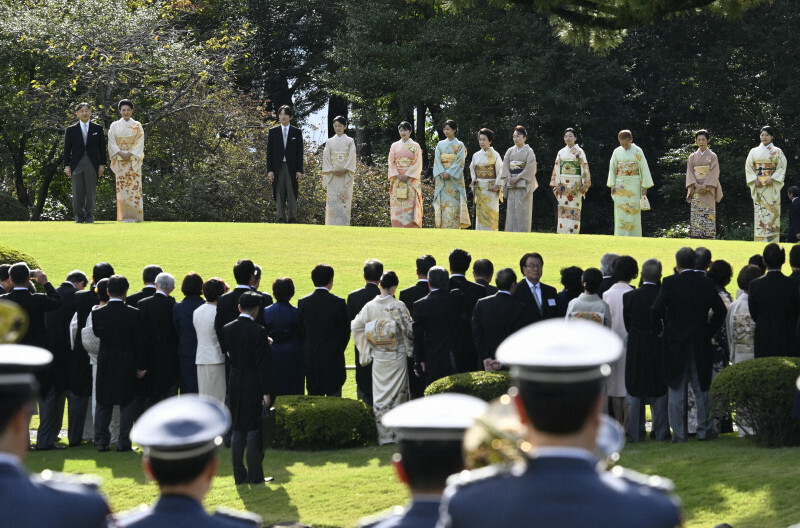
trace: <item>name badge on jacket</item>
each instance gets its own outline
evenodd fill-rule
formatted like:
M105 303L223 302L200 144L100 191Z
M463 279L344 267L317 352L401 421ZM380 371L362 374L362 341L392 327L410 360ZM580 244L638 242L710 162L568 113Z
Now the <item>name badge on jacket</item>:
M556 300L551 298L551 299L546 300L548 301L548 305L552 307L552 306L556 306Z

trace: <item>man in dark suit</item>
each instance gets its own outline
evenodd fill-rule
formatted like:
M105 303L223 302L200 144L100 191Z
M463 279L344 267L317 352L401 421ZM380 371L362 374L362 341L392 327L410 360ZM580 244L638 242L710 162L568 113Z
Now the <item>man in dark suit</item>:
M710 267L712 262L712 255L711 251L707 248L703 247L697 247L695 250L695 256L696 260L695 265L695 271L704 275Z
M341 397L341 390L346 378L344 353L350 338L350 324L345 300L329 292L333 285L334 273L333 267L320 263L312 270L311 277L316 291L298 300L298 316L301 336L303 340L303 353L308 395L321 395Z
M9 274L10 264L0 264L0 294L6 293L10 291L13 287Z
M789 257L789 261L792 272L791 271L790 277L800 279L800 244L794 244L790 250Z
M774 356L800 356L795 330L800 312L800 280L786 276L780 271L785 261L785 250L775 243L771 243L764 248L763 257L767 267L766 274L752 281L749 286L748 304L751 317L755 323L754 342L754 358Z
M664 278L661 289L652 307L653 324L657 326L663 319L666 354L663 377L668 386L669 423L673 433L673 442L687 442L687 426L685 412L687 385L691 382L697 405L697 439L707 440L711 432L708 392L710 386L713 360L710 343L711 338L724 322L727 310L713 282L699 273L695 273L696 257L693 248L683 247L676 254L676 266L677 274ZM709 310L713 312L709 319Z
M787 193L790 201L789 216L789 224L787 232L787 243L796 244L800 239L800 201L797 200L800 198L800 187L792 185L788 188Z
M175 280L171 274L162 272L155 279L156 291L153 296L140 300L137 306L141 313L141 339L143 347L141 353L144 358L147 373L142 379L145 389L146 399L145 408L142 412L156 403L171 396L177 395L179 380L178 337L173 318L175 299L170 296L175 287Z
M97 181L103 176L106 162L106 144L104 132L102 126L91 122L92 108L87 102L80 102L76 108L76 115L80 121L67 128L65 135L64 154L63 153L64 172L71 178L73 198L73 210L76 223L93 223Z
M399 300L404 303L412 317L414 304L417 301L428 295L430 291L427 276L429 270L436 265L436 261L434 257L430 255L423 255L416 259L416 271L418 278L417 283L401 291L399 295ZM424 395L425 385L425 377L424 373L415 369L415 361L412 355L408 360L408 365L410 394L412 399L419 398Z
M456 248L449 255L450 272L449 287L450 291L456 289L461 290L463 303L460 318L461 340L462 349L456 354L456 359L458 372L466 372L484 369L483 365L479 364L472 333L472 317L476 302L487 295L485 287L474 283L467 280L465 275L469 268L471 261L471 255L464 250Z
M244 292L251 291L255 281L256 266L250 259L240 259L234 266L233 270L236 286L230 291L224 294L218 299L216 315L214 323L215 329L219 342L222 343L223 335L222 331L225 325L235 320L239 315L239 299ZM223 348L223 353L227 352Z
M93 267L91 286L88 291L79 291L75 293L74 300L77 319L77 333L71 357L69 389L67 395L69 413L68 418L68 437L70 447L80 445L83 439L92 439L94 427L90 413L88 423L86 419L93 389L93 382L92 369L88 354L82 345L81 332L85 325L93 307L99 304L99 299L94 287L100 280L110 278L114 273L114 269L109 263L101 262Z
M273 298L269 293L260 291L260 287L262 275L262 268L258 265L254 264L254 270L253 283L250 290L258 293L261 298L261 303L259 307L259 310L255 319L259 324L265 325L264 316L264 309L273 304Z
M631 442L643 442L646 436L645 421L645 407L648 403L651 407L653 430L656 440L664 441L670 439L667 400L667 388L663 381L662 367L664 359L662 332L663 324L651 316L650 310L659 293L662 270L661 263L655 259L649 259L643 263L641 270L642 283L639 288L623 294L623 320L628 333L625 369L625 381L630 403L628 437Z
M126 298L126 304L133 307L138 307L138 302L143 299L150 297L155 294L156 290L155 280L157 275L163 272L161 267L157 265L148 265L143 269L142 274L143 287L142 290L136 293L132 294Z
M380 294L379 282L383 271L383 264L377 260L372 259L365 262L363 269L363 277L366 283L364 287L349 293L347 300L347 307L348 317L350 321L354 320L358 314L366 304ZM364 366L360 365L358 348L354 346L355 350L356 381L358 398L371 406L373 402L372 387L372 364Z
M109 302L92 313L92 329L100 341L97 366L95 422L94 442L100 452L109 451L110 435L109 428L114 405L120 405L120 424L117 451L131 451L130 433L135 417L136 380L147 375L147 365L141 340L141 315L138 309L128 306L124 302L130 284L124 276L114 275L108 279Z
M267 164L268 176L273 185L273 195L276 201L278 223L286 223L286 209L288 203L288 223L297 223L297 198L299 190L299 181L303 176L303 137L300 129L290 124L293 113L292 107L285 105L280 107L278 114L280 125L272 128L268 131L267 152Z
M415 370L425 373L426 386L440 378L457 373L458 360L457 356L462 350L462 333L461 316L463 308L463 294L460 290L448 291L449 275L445 269L439 266L434 266L428 271L429 295L414 303L413 320L414 357L416 362Z
M65 281L56 290L63 301L59 308L45 314L45 323L48 335L49 347L54 359L47 369L47 381L49 388L43 387L43 399L40 405L40 424L37 434L37 450L47 450L61 448L57 443L62 424L67 390L69 386L71 358L72 351L69 327L75 311L74 295L79 291L84 290L88 283L88 279L84 273L75 269L67 276Z
M473 264L473 275L475 283L484 287L486 291L487 295L493 295L497 293L498 289L497 287L491 285L492 278L494 274L494 270L493 263L487 259L478 259Z
M53 356L45 350L25 348L21 351L18 345L3 345L0 350L0 526L11 527L101 528L108 526L107 517L111 511L105 501L91 485L80 484L72 475L65 477L50 471L46 471L46 479L38 475L30 476L24 468L22 462L29 450L29 430L31 409L36 403L38 390L34 373L49 363Z
M24 337L20 340L20 344L36 346L46 349L49 343L45 325L45 313L55 310L60 307L62 303L60 295L49 282L45 273L39 269L31 271L23 261L10 266L9 273L13 286L13 290L0 296L0 298L17 303L28 315L28 329ZM44 286L46 294L31 293L29 286L31 279Z
M603 293L609 289L614 283L611 273L614 261L619 255L615 253L607 253L601 256L600 269L603 275L603 279L598 290L597 294L602 300Z
M526 306L526 321L532 323L551 318L558 317L557 292L555 288L540 282L543 270L543 259L541 255L535 252L525 254L520 261L520 269L525 279L518 283L512 296Z
M261 484L265 481L262 464L264 453L262 442L261 411L263 406L270 407L275 400L275 385L272 354L267 329L254 321L261 307L261 299L257 292L244 292L239 299L240 317L224 326L223 333L224 348L230 353L230 407L232 411L232 434L231 443L234 477L236 485L246 483ZM246 453L246 465L242 464Z
M511 295L517 284L516 275L510 267L499 270L496 277L498 292L493 295L481 299L476 303L472 318L472 330L479 361L486 371L499 370L500 366L495 360L495 353L498 346L510 335L527 324L525 317L526 313L525 306Z

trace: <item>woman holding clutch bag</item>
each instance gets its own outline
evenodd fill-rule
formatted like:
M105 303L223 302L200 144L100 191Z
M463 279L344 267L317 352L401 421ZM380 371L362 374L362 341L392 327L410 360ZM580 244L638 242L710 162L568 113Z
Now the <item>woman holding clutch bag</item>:
M686 200L691 204L690 221L690 238L709 239L714 239L716 235L716 205L722 198L722 192L719 179L720 175L719 163L716 154L708 148L710 133L706 130L699 130L695 135L698 150L691 154L687 162L686 182L687 194Z
M653 181L642 149L633 143L632 133L628 130L623 130L618 133L619 146L614 151L609 166L607 185L610 189L614 205L614 235L642 237L641 211L649 209L649 203L646 199L647 189L653 186Z
M471 184L475 199L475 230L499 231L499 205L502 200L502 190L504 185L503 176L503 160L499 153L492 147L494 136L493 131L487 128L483 128L479 131L478 139L480 150L473 155L470 167L472 179Z
M752 149L748 155L745 166L746 180L751 192L754 205L754 240L768 243L779 242L780 228L780 192L783 187L787 164L786 158L782 150L774 146L773 141L775 133L771 126L763 126L760 133L761 145Z
M523 126L516 126L513 135L514 146L510 147L504 156L503 177L506 183L504 191L504 195L506 202L506 213L505 232L531 232L533 192L539 187L535 176L537 168L536 157L531 147L526 144L527 132Z
M557 218L557 233L572 234L578 234L580 230L582 201L591 184L589 168L584 151L576 143L576 136L574 128L567 128L564 134L565 147L558 152L550 183L558 203Z
M325 223L329 225L339 225L346 226L350 225L354 178L356 169L356 149L353 139L343 133L347 130L347 119L342 116L336 116L333 121L333 128L336 134L328 139L324 149L322 167L322 182L327 191Z
M422 196L421 189L422 155L420 145L410 138L412 127L409 122L404 121L398 126L400 140L391 145L388 160L388 174L390 181L390 200L391 222L392 227L409 227L420 228L422 224Z

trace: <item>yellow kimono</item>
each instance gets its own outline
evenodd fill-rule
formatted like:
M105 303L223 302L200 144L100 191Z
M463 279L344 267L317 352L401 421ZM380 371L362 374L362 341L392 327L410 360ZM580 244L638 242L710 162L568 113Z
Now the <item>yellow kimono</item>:
M350 225L354 179L356 168L356 149L353 139L343 133L341 136L335 135L327 140L323 154L322 171L322 184L327 189L326 208L326 225L335 225L346 226ZM347 171L342 175L335 175L334 171Z
M471 177L474 184L475 214L475 230L499 231L499 204L502 200L502 190L504 185L503 174L503 159L492 146L485 151L481 150L474 154L470 166ZM499 191L491 191L492 186L499 186Z
M767 146L760 145L749 152L745 166L746 180L751 192L754 205L754 240L764 242L779 242L780 230L780 195L784 182L787 164L786 157L780 149L771 144ZM756 181L764 182L769 178L773 179L771 183L760 187L756 186Z
M560 150L557 156L550 183L558 203L557 222L557 233L576 234L580 232L582 201L591 184L588 162L582 149L576 144L571 148L566 146Z
M121 119L111 124L108 135L108 150L111 169L116 177L117 221L130 222L143 222L142 164L144 153L144 133L140 123L132 119L127 121ZM132 154L129 160L123 160L119 153L121 151L128 151Z

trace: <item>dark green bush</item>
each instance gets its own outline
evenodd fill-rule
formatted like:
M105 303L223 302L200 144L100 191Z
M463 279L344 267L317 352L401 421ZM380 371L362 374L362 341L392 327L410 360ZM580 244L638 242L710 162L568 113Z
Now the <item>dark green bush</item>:
M29 213L26 207L23 205L15 198L8 193L0 192L0 221L26 221L30 219Z
M13 264L19 262L25 262L31 270L36 269L40 269L41 266L35 258L28 254L11 247L0 244L0 264ZM44 292L44 287L37 283L35 283L38 292Z
M778 357L770 357L745 361L731 366L722 371L714 380L710 389L712 410L719 415L734 411L737 424L745 423L753 432L752 438L758 446L777 447L800 445L800 421L791 417L792 408L796 390L796 381L800 372L800 358Z
M510 387L510 377L508 371L488 372L482 371L458 374L442 378L430 384L425 391L426 396L442 393L452 392L471 395L484 400L488 402L507 393Z
M377 434L374 416L371 408L361 401L351 399L319 396L279 396L276 401L276 432L273 447L284 449L329 449L359 447L376 442Z

